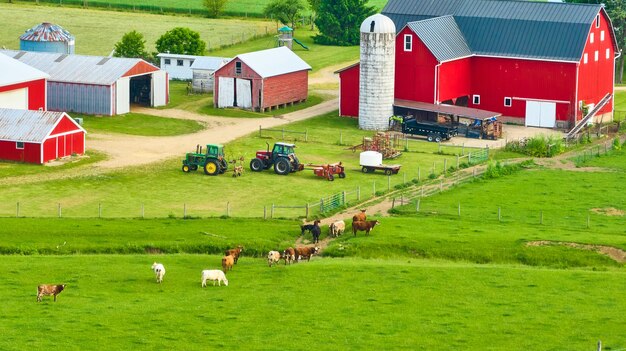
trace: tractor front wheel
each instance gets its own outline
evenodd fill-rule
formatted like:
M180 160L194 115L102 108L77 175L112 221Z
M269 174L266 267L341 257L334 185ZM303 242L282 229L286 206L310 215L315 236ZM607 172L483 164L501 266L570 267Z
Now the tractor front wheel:
M186 173L188 173L190 171L190 167L187 165L183 165L182 167L182 171Z
M191 165L190 168L191 171L196 171L198 168L198 166L196 165Z
M218 174L219 172L219 167L217 163L213 160L211 160L207 162L204 167L204 171L206 175L214 176Z
M262 160L258 159L259 158L255 158L250 161L250 169L255 172L259 172L265 169L265 167Z
M275 162L274 166L274 170L276 174L283 175L288 175L291 171L291 165L288 159L284 158L280 158Z
M345 172L340 172L339 174L339 178L345 178L346 177Z

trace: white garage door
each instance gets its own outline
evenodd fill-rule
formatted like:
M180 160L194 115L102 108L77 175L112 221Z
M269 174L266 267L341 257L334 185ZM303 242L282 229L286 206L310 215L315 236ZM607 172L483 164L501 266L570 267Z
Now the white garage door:
M116 83L116 114L124 114L130 112L130 77L121 77Z
M234 106L234 78L223 77L219 77L218 84L219 84L218 93L218 108L230 107Z
M28 109L28 88L23 88L21 89L4 92L0 92L0 108L21 109Z
M546 127L551 128L555 127L556 119L556 103L552 102L527 101L526 105L525 126Z
M165 106L167 103L167 89L168 87L167 72L163 71L157 71L152 73L152 92L152 106L154 107Z
M251 87L251 81L243 79L236 79L236 84L237 106L243 108L252 108Z

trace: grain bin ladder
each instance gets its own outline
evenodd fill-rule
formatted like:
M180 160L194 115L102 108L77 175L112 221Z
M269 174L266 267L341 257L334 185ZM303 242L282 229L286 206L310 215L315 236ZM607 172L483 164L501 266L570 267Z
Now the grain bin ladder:
M596 114L599 110L603 108L612 98L612 94L608 93L591 111L589 111L587 115L573 128L566 134L565 138L568 140L572 139L575 135L579 133Z

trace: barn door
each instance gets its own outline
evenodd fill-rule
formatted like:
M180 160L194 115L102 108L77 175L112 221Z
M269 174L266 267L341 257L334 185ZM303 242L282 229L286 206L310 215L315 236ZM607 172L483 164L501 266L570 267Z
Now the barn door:
M28 88L24 88L0 93L0 108L17 109L28 109Z
M526 109L525 122L526 126L544 127L553 128L556 122L556 103L552 102L527 101L526 105Z
M168 85L167 78L167 71L156 71L152 73L151 85L152 84L152 107L165 106L167 103L167 89Z
M252 108L252 100L251 81L244 79L237 79L236 84L237 106L241 108L245 108L247 109Z
M124 114L130 112L130 77L121 77L116 83L116 114Z
M219 85L218 92L218 108L230 107L234 107L235 94L234 87L235 89L234 82L234 78L223 77L219 77L218 84Z

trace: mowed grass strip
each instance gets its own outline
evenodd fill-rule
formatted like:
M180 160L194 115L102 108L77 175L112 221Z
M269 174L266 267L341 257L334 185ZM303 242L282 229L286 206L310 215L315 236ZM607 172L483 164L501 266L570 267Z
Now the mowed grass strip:
M30 164L18 162L6 161L0 161L0 180L9 177L34 176L59 172L72 172L79 168L93 164L106 159L106 155L96 151L88 150L84 156L73 156L70 158L63 159L62 163L44 166L45 165Z
M124 34L134 29L143 34L146 40L146 48L148 52L155 51L155 42L161 35L175 27L188 27L200 33L201 39L207 42L209 48L221 45L230 45L247 40L256 35L265 35L267 30L272 30L275 26L274 22L257 19L210 19L198 17L159 15L154 14L57 7L1 3L0 12L7 18L11 18L11 25L0 26L0 47L4 46L10 49L19 49L19 36L33 26L42 22L52 22L62 26L76 37L76 54L109 55L112 51L115 43L119 41Z
M606 271L530 269L516 266L494 266L455 264L433 261L338 259L314 259L310 262L269 268L264 260L245 257L227 275L230 286L200 288L200 272L204 269L219 269L221 256L195 255L103 255L96 256L23 257L19 256L1 257L0 268L4 272L0 287L3 303L0 348L10 350L57 348L98 349L105 343L110 349L137 349L200 350L209 345L221 348L272 349L288 340L297 340L298 347L325 350L349 349L422 350L430 349L499 350L538 350L549 349L590 350L601 339L605 347L620 349L626 346L622 322L626 286L623 271ZM39 303L35 302L36 286L41 283L67 283L66 290L59 295L56 304L49 296ZM167 271L163 284L156 284L150 265L155 261L163 263Z
M105 133L115 133L144 136L169 136L187 134L193 133L204 129L204 125L200 122L195 120L171 118L160 117L136 113L128 113L123 115L111 116L94 116L74 114L73 117L83 117L84 127L88 132Z
M269 251L291 246L300 233L299 222L286 220L275 220L269 221L245 219L156 219L152 220L132 219L68 219L2 218L0 224L5 229L0 234L0 254L38 255L43 254L59 255L68 254L102 254L106 253L129 254L162 253L222 253L226 249L241 245L245 247L244 256L262 256Z

